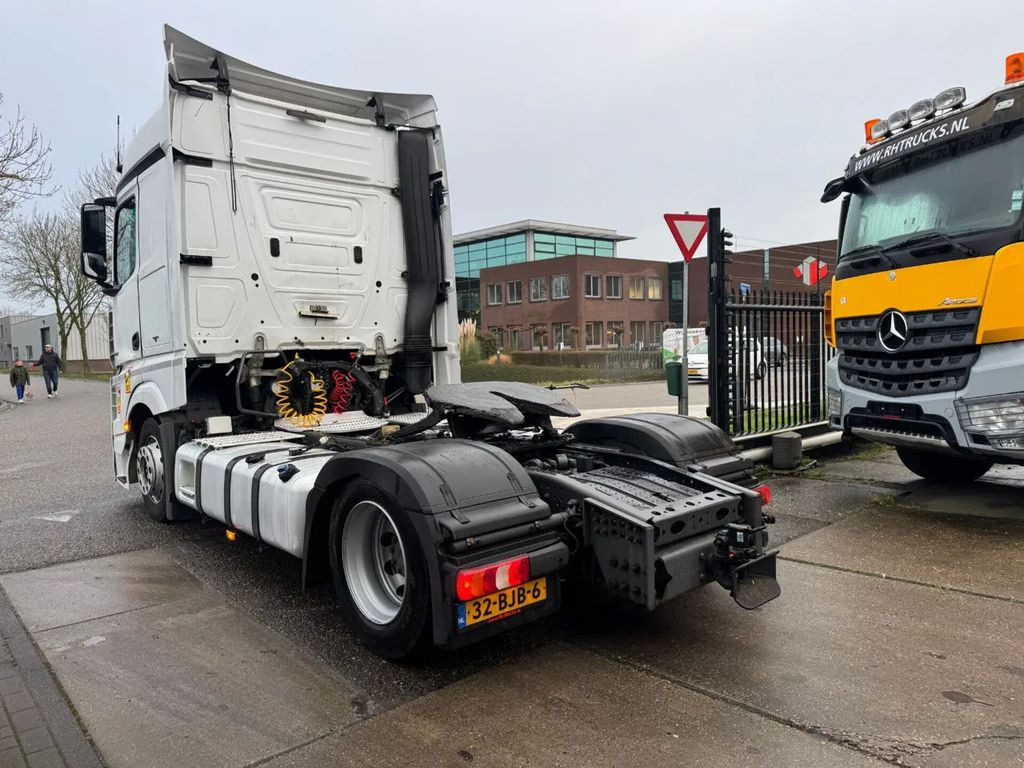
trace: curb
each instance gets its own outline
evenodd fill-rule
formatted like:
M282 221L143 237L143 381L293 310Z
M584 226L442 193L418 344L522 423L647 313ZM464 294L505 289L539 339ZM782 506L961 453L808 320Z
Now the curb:
M25 692L3 697L4 706L0 708L0 717L4 709L8 710L13 735L21 742L21 751L26 754L38 750L40 757L56 748L67 765L73 768L102 768L103 764L94 747L67 702L57 682L8 599L4 590L0 587L0 672L6 684L19 678ZM37 742L46 737L47 731L52 738L52 747ZM11 701L19 695L18 710L11 714ZM35 745L28 741L27 733L33 733ZM16 754L20 748L13 746L13 750ZM7 749L1 757L8 758ZM20 733L26 733L24 741Z

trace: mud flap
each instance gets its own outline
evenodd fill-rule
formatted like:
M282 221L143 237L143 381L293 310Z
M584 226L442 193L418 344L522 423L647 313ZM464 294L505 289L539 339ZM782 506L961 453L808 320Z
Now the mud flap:
M777 552L772 552L737 566L732 573L732 582L730 594L738 605L748 610L752 610L780 596L781 588L776 578L776 564Z

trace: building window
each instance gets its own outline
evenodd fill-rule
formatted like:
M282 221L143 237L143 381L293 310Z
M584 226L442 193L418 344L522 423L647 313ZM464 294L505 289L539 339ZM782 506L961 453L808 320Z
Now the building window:
M634 276L630 277L629 288L629 299L644 299L644 278L641 276Z
M13 350L13 358L14 360L21 359L20 356L19 347L14 345Z
M647 279L647 299L661 301L662 299L662 280L659 278L652 278Z
M603 323L599 321L586 322L586 345L588 348L601 347L603 342Z
M617 348L621 347L622 343L623 325L622 321L609 321L607 333L607 345L613 348Z
M523 350L523 331L520 329L510 329L509 334L509 350Z
M551 290L552 299L569 299L569 275L564 274L552 277L552 292Z
M33 349L32 345L26 345L26 356L27 360L32 360L34 356Z
M529 297L532 302L547 301L547 277L530 278L529 287L530 293Z
M618 275L608 275L606 278L606 297L610 299L622 299L622 276Z
M538 325L533 327L532 332L532 348L536 350L543 350L547 347L548 333L547 327Z
M490 306L498 305L502 304L502 286L499 282L498 284L487 284L487 304Z
M643 321L632 321L630 325L630 342L633 347L639 349L643 348L646 337L646 323Z
M682 279L672 279L670 282L670 299L673 301L681 301L683 298Z
M495 338L497 345L499 349L504 347L504 337L505 333L504 328L500 327L490 327L488 330Z
M454 246L455 272L457 278L478 278L480 269L526 262L526 237L525 232L513 235Z
M573 342L571 330L571 325L568 323L556 323L552 325L553 331L553 349L571 349L573 346Z
M662 344L664 328L664 322L655 321L650 324L650 343L657 346Z
M522 281L511 281L506 284L506 299L507 303L511 304L522 303Z
M585 282L585 298L601 298L601 285L602 281L600 275L587 274L584 276Z

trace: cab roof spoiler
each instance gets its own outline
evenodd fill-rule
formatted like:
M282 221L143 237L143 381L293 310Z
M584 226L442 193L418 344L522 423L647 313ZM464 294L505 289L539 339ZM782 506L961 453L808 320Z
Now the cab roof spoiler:
M172 83L184 84L190 81L200 83L227 85L244 93L297 106L346 116L371 120L388 127L401 125L417 128L436 128L436 105L431 95L387 93L347 89L308 82L271 72L230 56L195 39L170 26L164 25L164 44L169 75Z

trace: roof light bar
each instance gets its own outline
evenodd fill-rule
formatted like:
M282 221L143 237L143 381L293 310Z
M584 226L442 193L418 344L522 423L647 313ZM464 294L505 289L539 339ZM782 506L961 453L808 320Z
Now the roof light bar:
M889 136L891 132L887 120L878 120L871 126L871 137L873 141L877 142Z
M908 110L902 109L893 113L888 117L887 122L890 132L901 130L909 126L910 122L910 118Z
M936 111L943 111L957 108L963 104L966 100L966 90L962 87L953 87L945 90L939 93L934 100Z
M935 115L936 111L935 101L932 99L922 99L912 105L908 110L911 123L920 122L929 119Z

